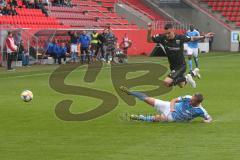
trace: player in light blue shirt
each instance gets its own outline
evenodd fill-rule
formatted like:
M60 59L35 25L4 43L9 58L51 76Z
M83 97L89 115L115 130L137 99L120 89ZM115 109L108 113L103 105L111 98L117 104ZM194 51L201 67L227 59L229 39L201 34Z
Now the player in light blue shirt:
M179 97L176 99L172 100L172 103L171 114L174 121L189 121L195 118L200 117L204 118L204 120L209 120L210 118L210 117L205 109L201 106L201 102L203 101L203 97L200 93L196 93L192 96L190 96L188 95L183 97Z
M188 96L180 97L176 98L170 101L165 101L153 98L154 97L149 97L143 93L139 92L132 92L127 89L127 88L122 86L120 88L122 91L139 99L154 107L158 113L157 115L153 116L135 115L131 115L130 118L131 120L135 120L153 122L187 122L199 117L203 118L203 122L208 123L212 122L212 118L202 106L201 104L203 100L203 98L202 94L198 93L196 93L192 96L186 95Z
M189 61L188 61L190 69L190 72L193 71L192 59L192 55L193 57L195 62L196 68L199 68L198 57L199 48L198 45L199 41L191 41L187 43L188 45L187 53ZM191 29L187 31L186 36L191 37L200 36L200 33L195 29L194 25L191 25L190 28Z

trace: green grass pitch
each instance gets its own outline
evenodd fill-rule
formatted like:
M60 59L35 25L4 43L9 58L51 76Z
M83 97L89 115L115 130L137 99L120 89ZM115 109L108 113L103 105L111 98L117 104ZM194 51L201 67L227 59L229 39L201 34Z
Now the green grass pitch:
M197 91L203 93L205 97L203 105L214 118L213 124L205 124L201 123L201 119L197 119L190 123L153 123L131 122L120 120L119 116L125 112L132 113L154 113L154 110L138 100L136 106L130 107L120 99L114 89L110 79L110 68L106 67L102 70L96 82L87 84L82 80L85 72L85 68L78 68L66 79L66 83L76 85L82 85L107 91L112 93L119 98L119 102L117 108L111 112L99 118L85 122L67 122L58 119L55 114L55 105L60 101L67 98L74 101L70 111L75 113L88 111L101 102L101 101L81 96L67 95L56 92L49 87L48 79L52 71L58 66L52 65L33 66L30 68L20 68L13 72L8 72L1 68L0 73L0 160L111 160L154 160L158 159L171 160L240 160L240 82L240 54L226 53L212 53L200 57L202 79L197 81L198 86L196 90L188 86L182 89L176 87L169 93L157 98L168 100L181 95L192 94ZM166 65L167 67L167 62L165 58L131 57L129 63L149 61ZM32 91L34 95L33 101L29 103L22 102L19 95L23 89L28 89ZM133 72L131 76L136 76Z

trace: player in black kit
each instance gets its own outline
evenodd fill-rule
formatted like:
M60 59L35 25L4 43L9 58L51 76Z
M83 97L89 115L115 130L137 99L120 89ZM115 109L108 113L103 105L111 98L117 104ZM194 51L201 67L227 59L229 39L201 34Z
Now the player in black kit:
M186 64L183 52L184 50L184 43L186 42L200 40L205 38L206 37L211 37L215 34L211 32L205 35L206 36L201 36L189 37L185 35L180 35L176 34L172 24L166 24L164 28L164 34L159 34L152 36L152 26L150 23L148 26L148 30L147 41L150 43L159 43L162 47L168 59L170 66L171 73L165 78L164 83L167 87L178 85L182 88L184 86L188 83L190 83L192 87L196 88L196 84L192 77L193 76L199 76L199 69L194 70L191 74L184 75L186 71Z

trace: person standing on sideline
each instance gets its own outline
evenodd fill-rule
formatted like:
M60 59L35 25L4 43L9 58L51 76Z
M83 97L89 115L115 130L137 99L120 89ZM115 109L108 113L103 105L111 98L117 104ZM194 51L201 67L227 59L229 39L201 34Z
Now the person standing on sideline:
M238 39L239 49L239 53L240 51L240 31L238 34Z
M83 65L86 61L86 57L87 57L88 63L89 64L91 60L90 54L89 51L91 41L89 36L88 36L86 31L82 31L84 32L81 34L79 39L78 42L81 46L80 45L81 57L81 62Z
M7 70L11 71L14 70L11 65L12 65L12 63L14 55L13 56L14 52L16 52L18 48L15 44L13 36L13 34L10 30L8 33L8 36L6 40L7 57Z
M53 58L53 52L54 40L52 39L47 43L46 48L46 55L48 56L52 56Z
M210 37L209 40L209 51L212 51L213 50L212 45L213 45L214 37Z
M123 52L125 55L126 57L128 53L128 50L131 46L132 43L131 40L130 41L127 35L127 34L126 32L123 38L123 40L121 46L123 48Z
M65 43L61 43L60 47L59 45L59 50L57 54L58 63L59 65L62 64L62 58L63 60L63 64L66 64L66 60L67 48L65 45Z
M20 43L19 46L18 51L18 55L22 57L22 66L28 66L29 64L29 54L30 53L26 52L25 51L23 43L23 40L22 40L18 43Z
M71 60L72 62L76 62L77 60L78 45L78 37L75 31L75 33L68 32L69 37L70 35L71 50Z
M99 48L101 52L101 60L104 61L105 61L106 47L106 41L107 29L102 30L104 31L99 35Z
M96 58L98 54L99 48L99 35L97 31L95 29L91 35L91 48L90 49L93 54L94 58Z
M53 45L53 51L52 56L54 60L54 64L57 64L57 56L59 51L59 47L58 42L55 38Z
M107 44L106 49L106 60L107 64L109 62L115 62L113 61L116 48L117 39L111 29L109 29L107 30L106 39L106 46Z

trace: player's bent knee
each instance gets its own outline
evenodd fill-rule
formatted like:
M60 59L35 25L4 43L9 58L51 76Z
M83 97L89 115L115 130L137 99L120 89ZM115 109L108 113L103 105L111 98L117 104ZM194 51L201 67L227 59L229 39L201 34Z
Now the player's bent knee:
M180 88L182 88L187 84L184 82L182 82L178 84Z
M162 122L167 121L167 120L166 116L162 115L156 115L155 118L155 122Z
M165 86L168 87L169 87L169 86L168 82L164 80L165 81L163 81Z
M161 115L156 115L155 118L156 123L157 122L161 121Z
M167 78L163 81L165 86L167 87L171 87L172 85L172 79L168 78Z
M171 87L171 83L167 82L164 82L164 85L167 87Z
M185 87L183 85L179 85L180 89L181 88Z
M147 97L144 101L148 104L152 106L156 105L155 104L155 98L149 97Z

